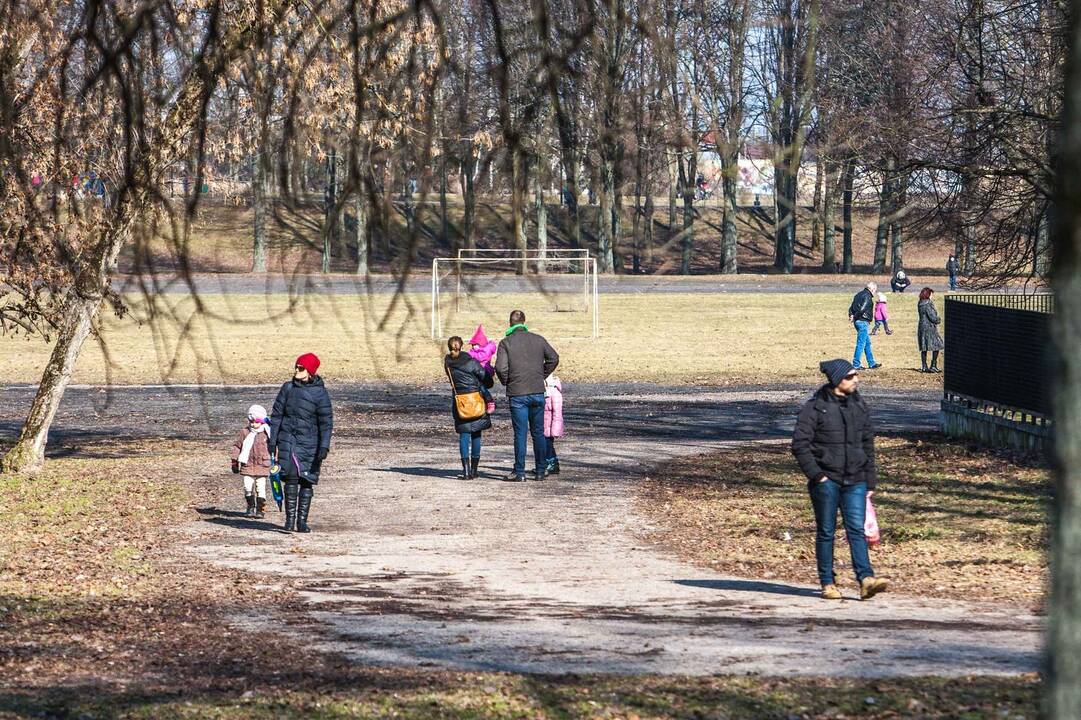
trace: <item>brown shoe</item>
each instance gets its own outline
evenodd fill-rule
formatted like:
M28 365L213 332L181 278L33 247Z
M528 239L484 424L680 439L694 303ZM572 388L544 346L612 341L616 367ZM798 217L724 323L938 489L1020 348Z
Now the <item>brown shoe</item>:
M822 585L821 598L828 600L840 600L844 598L835 584Z
M860 584L860 596L861 600L867 600L879 593L886 591L888 586L888 581L884 579L871 576L863 579Z

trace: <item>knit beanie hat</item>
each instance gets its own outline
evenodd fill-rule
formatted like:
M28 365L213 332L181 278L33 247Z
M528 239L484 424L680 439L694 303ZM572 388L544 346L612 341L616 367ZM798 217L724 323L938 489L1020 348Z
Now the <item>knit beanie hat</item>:
M888 299L884 292L879 292L877 297L878 301L879 302L883 303L887 303Z
M302 367L311 375L315 375L320 365L320 360L314 353L305 353L297 358L295 365Z
M820 371L825 374L831 386L836 387L855 367L845 359L834 359L820 362Z
M266 422L267 418L267 413L265 408L261 405L255 404L249 408L247 417L249 421L256 420Z
M489 342L483 330L483 326L479 325L469 342L474 345L485 346Z

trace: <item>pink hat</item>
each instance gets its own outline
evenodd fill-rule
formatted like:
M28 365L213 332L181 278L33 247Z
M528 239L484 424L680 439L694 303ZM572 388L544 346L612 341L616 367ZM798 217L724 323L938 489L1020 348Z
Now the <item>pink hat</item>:
M474 334L470 340L470 344L483 346L488 344L489 341L483 330L483 326L479 325Z

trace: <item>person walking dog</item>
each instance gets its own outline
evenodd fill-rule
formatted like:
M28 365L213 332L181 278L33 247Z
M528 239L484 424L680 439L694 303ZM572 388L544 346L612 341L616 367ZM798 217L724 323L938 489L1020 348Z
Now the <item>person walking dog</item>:
M544 434L545 380L559 365L559 356L543 336L528 331L524 312L516 309L510 313L508 328L498 346L496 358L496 376L505 387L509 401L514 435L514 468L503 480L513 482L525 481L526 440L528 434L532 438L536 480L543 480L546 475L546 442Z
M918 323L917 334L918 344L921 356L921 371L927 373L939 373L938 362L939 354L944 348L944 342L938 330L941 321L934 304L932 297L934 291L929 287L925 287L920 291L918 305ZM932 359L928 367L927 356L928 351L932 353Z
M459 445L462 473L457 479L476 479L478 475L483 431L492 427L488 407L492 407L492 398L487 389L494 384L479 361L467 352L462 352L463 340L458 335L448 339L448 353L444 359L444 369L451 383L452 395L452 413L455 429L459 436Z
M839 600L842 596L835 583L834 564L834 541L837 514L840 509L850 549L852 565L860 588L860 598L865 600L887 589L888 581L875 577L870 561L864 526L867 500L875 491L877 476L874 448L874 434L869 407L858 392L859 371L844 359L820 362L820 369L828 379L803 406L799 413L791 445L791 450L807 480L816 523L815 553L822 599Z
M882 365L875 362L869 332L870 325L874 319L875 298L877 289L876 283L868 282L863 290L857 293L854 297L848 312L850 322L853 322L857 335L853 361L853 365L856 369L860 369L860 360L861 354L865 355L868 369L878 369Z
M281 468L286 513L284 529L288 531L311 532L307 522L315 486L318 482L322 464L329 452L333 427L332 404L322 378L316 373L320 365L320 359L311 352L297 357L293 378L282 385L275 400L271 414L269 447Z

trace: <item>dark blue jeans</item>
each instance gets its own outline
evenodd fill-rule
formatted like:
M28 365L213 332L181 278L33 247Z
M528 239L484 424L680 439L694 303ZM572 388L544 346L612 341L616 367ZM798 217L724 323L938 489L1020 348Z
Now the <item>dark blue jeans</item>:
M957 285L956 274L949 274L949 287L951 291L956 291Z
M535 466L538 472L544 472L546 465L546 446L543 423L544 417L545 398L543 393L510 397L510 408L514 438L514 449L515 455L514 472L519 475L524 475L525 469L527 435L532 437Z
M460 455L463 460L468 459L472 456L474 458L479 458L481 450L482 443L481 439L482 431L478 431L471 433L464 432L459 433L460 449ZM472 455L469 453L472 449Z
M546 446L546 458L549 463L553 462L557 460L557 456L554 443L554 438L545 436Z
M834 557L834 541L838 509L840 509L851 553L852 564L858 582L874 575L869 558L868 547L864 531L867 489L865 483L843 486L837 482L829 480L825 482L814 482L810 489L817 527L815 550L820 583L826 585L835 583L833 563Z

